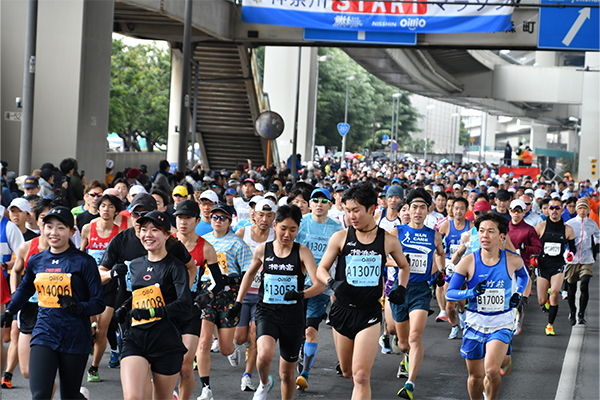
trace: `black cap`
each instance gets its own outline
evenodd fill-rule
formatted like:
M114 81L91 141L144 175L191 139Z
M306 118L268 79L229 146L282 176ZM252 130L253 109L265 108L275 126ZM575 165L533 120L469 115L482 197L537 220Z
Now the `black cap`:
M155 211L157 209L157 205L156 201L152 195L145 193L138 193L134 198L131 204L130 210L133 211L139 206L143 207L147 212Z
M508 190L502 189L496 193L496 198L500 200L507 201L511 199L512 197L512 196Z
M338 192L340 191L344 191L348 189L349 187L346 185L339 185L336 189L335 191Z
M151 221L155 226L159 226L164 228L168 231L172 228L168 217L165 213L158 211L153 211L138 219L137 223L141 225L145 224L147 221Z
M225 203L217 203L211 210L211 214L214 213L218 211L220 211L226 214L230 217L232 217L233 213L230 206Z
M184 200L178 204L176 209L173 215L177 216L178 215L185 215L193 217L197 219L200 213L198 204L194 201L190 200Z
M68 208L63 206L57 206L49 211L43 219L44 224L51 218L56 218L71 228L75 227L74 226L74 218L72 214Z
M270 184L268 187L268 192L270 192L277 193L280 189L278 185L276 184Z

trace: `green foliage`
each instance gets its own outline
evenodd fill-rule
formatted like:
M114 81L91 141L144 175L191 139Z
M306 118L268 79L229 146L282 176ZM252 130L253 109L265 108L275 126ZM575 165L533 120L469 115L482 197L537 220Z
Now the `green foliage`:
M459 145L468 145L470 141L470 137L469 133L466 128L463 120L461 118L460 124L460 128Z
M348 134L347 145L347 151L355 151L361 148L371 148L373 129L373 123L379 123L380 127L375 130L375 147L381 147L381 139L384 134L391 135L392 95L398 93L398 89L385 83L372 75L354 61L339 48L319 48L319 56L328 55L333 58L329 61L320 63L319 78L319 89L317 107L317 125L316 144L341 148L341 137L337 131L337 124L344 121L344 112L347 81L345 77L356 76L356 80L349 82L348 121L351 127ZM400 91L400 111L398 121L398 141L402 142L410 137L410 133L419 131L417 124L418 112L411 105L409 92Z
M414 153L415 158L421 158L424 152L425 144L425 139L414 139L410 137L399 143L399 147L402 151L407 152ZM435 142L432 140L428 140L427 145L427 149L428 153L433 153L434 146Z
M166 143L168 126L168 114L171 64L169 51L158 48L155 44L131 46L126 45L122 40L113 40L112 46L109 121L109 131L117 133L125 142L125 151L140 150L136 140L136 134L147 140L148 151L154 151L154 143Z

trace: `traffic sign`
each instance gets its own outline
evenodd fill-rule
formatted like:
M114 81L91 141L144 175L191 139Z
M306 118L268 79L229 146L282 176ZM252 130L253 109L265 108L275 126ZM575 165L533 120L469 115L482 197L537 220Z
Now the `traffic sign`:
M339 133L342 137L345 136L348 132L350 128L350 125L346 123L339 123L338 122L337 127Z
M391 44L416 45L416 33L402 33L355 31L332 30L305 28L303 40L308 41L342 42L346 43L351 42L359 43L382 44Z
M398 144L394 142L393 144L392 142L391 149L393 151L397 151L398 149Z
M382 137L382 141L386 141L389 140L389 136L387 135L383 135Z
M589 50L596 51L600 50L600 38L599 31L600 27L599 18L599 9L600 1L596 0L587 1L585 0L560 1L542 0L541 4L559 4L580 5L583 7L556 8L542 7L540 10L538 37L538 48L549 49L578 50Z

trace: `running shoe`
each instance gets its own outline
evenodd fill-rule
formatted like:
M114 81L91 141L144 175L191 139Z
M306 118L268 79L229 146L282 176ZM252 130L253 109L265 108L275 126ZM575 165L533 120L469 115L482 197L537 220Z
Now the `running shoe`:
M548 323L545 329L545 332L546 336L555 336L554 330L553 329L553 325L549 324Z
M304 369L303 360L304 362L304 341L300 347L299 353L298 360L296 364L296 370L298 374L301 374Z
M110 358L110 359L108 363L108 367L111 368L116 368L120 366L120 356L118 351L112 350L111 349Z
M549 300L547 300L547 301L543 306L543 311L545 312L549 312L550 306Z
M176 390L174 390L172 395L174 400L179 400L179 396Z
M390 338L390 343L392 350L394 354L401 354L402 352L398 345L398 337L395 335L391 335Z
M212 400L214 399L212 391L209 387L205 386L204 386L201 394L198 398L197 396L197 400Z
M245 373L242 378L241 381L241 391L252 391L252 392L256 391L256 387L253 386L251 380L250 376L249 376Z
M194 359L193 364L193 370L197 370L198 366L196 359Z
M338 362L335 367L336 373L336 374L341 375L343 375L343 372L342 372L340 363Z
M85 397L83 398L88 399L90 398L90 394L88 389L86 387L82 387L80 389L80 393Z
M454 326L453 326L450 333L448 337L448 339L455 339L458 337L459 327L458 325Z
M575 313L569 313L569 317L568 315L569 321L571 326L574 326L576 323Z
M262 381L260 384L255 393L253 397L253 400L266 400L268 394L271 390L274 384L273 377L269 374L269 379L267 384L262 384Z
M238 347L236 346L233 353L228 356L227 357L229 362L232 367L235 367L239 365L240 357L240 352Z
M524 311L522 311L518 313L515 330L514 335L519 335L522 331L524 315Z
M511 357L509 364L503 367L500 367L500 374L503 376L505 376L509 374L512 369L512 363L513 365L512 358Z
M297 390L301 390L304 391L308 386L308 376L304 374L300 374L296 380Z
M586 323L586 321L584 317L584 314L580 313L578 313L578 324L583 325L587 324Z
M99 372L96 368L95 370L89 369L87 372L87 381L90 382L100 382L101 380L99 376Z
M398 391L397 395L402 398L412 400L413 398L414 385L411 383L406 383L403 388L402 388Z
M381 335L379 339L379 344L381 347L381 353L384 354L389 354L393 353L393 351L390 345L390 339L389 335Z
M402 362L400 363L397 374L397 378L408 377L408 356L409 355L405 354Z
M12 385L11 381L12 379L12 374L10 375L6 375L9 373L5 373L0 382L0 386L3 388L8 389L12 389Z
M210 352L213 353L218 353L219 351L219 339L213 339L212 346L210 346Z
M435 320L435 322L444 322L448 321L448 318L447 314L445 310L441 310Z
M561 290L561 296L563 300L566 300L568 297L568 291L564 290Z

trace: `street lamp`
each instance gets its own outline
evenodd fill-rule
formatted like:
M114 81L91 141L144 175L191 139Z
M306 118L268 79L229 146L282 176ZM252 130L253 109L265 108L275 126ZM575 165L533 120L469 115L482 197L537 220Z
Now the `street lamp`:
M314 161L315 157L316 137L316 131L317 109L318 94L319 80L319 66L321 62L326 62L331 60L333 57L326 55L325 56L317 57L316 73L315 88L314 107L313 120L312 145L312 155L311 159Z
M346 77L347 85L346 91L345 110L344 119L344 123L347 124L348 105L349 87L350 82L356 79L356 76L348 76L350 77ZM342 141L341 159L340 163L341 163L345 160L346 142L347 137L349 132L343 136Z
M454 123L454 118L458 118L458 123L460 120L460 115L458 112L454 112L456 113L451 114L452 120L452 161L454 164L455 160L456 138L460 138L460 124ZM458 107L457 106L456 111L458 111Z
M426 120L425 135L425 139L424 158L424 162L426 162L427 156L428 139L429 129L429 114L430 110L435 108L435 105L426 105L427 110L426 115Z
M399 92L392 95L393 99L393 103L392 114L391 133L392 143L397 142L397 129L399 116L400 102L401 93ZM391 154L393 154L392 158L395 163L397 160L397 150Z

